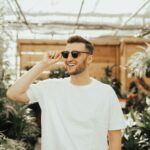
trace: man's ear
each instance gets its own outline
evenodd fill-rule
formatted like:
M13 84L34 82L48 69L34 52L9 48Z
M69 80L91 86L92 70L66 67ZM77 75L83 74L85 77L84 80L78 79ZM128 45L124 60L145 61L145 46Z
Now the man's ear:
M93 60L93 55L89 55L87 60L87 64L91 64Z

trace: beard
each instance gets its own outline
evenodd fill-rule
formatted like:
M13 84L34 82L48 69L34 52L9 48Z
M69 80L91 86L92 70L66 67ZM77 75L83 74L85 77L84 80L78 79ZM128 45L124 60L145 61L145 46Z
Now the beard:
M68 74L71 75L76 75L80 74L85 71L87 66L86 65L86 58L81 64L77 64L79 65L75 67L77 68L73 68L71 71L68 67L67 70Z

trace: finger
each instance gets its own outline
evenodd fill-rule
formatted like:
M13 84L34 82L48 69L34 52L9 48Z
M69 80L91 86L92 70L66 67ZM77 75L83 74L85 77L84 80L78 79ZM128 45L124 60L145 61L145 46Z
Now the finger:
M55 51L54 52L53 50L51 54L53 60L55 56Z
M53 58L55 59L57 55L57 51L53 51Z
M59 57L60 53L58 50L54 52L56 53L55 54L54 59L57 59Z
M51 59L51 52L49 52L51 51L47 52L48 59Z
M48 57L49 59L53 59L54 55L54 51L49 51L48 53Z
M56 57L57 60L59 60L63 57L62 56L59 52Z

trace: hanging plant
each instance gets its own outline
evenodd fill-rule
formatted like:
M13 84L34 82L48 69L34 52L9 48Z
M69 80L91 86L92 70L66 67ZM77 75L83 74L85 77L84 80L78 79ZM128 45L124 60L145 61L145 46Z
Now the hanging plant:
M130 57L127 63L127 66L129 70L128 76L131 77L133 76L140 77L140 78L144 76L150 77L150 45L148 44L147 44L148 46L145 50L145 47L143 52L137 52Z

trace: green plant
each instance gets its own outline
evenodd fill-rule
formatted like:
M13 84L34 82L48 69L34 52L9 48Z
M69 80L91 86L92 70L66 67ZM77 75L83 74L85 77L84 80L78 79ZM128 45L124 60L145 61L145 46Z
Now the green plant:
M69 75L64 67L59 67L61 68L56 68L52 70L50 70L49 78L64 78L69 76Z
M129 77L133 76L140 77L140 78L147 75L148 77L150 74L149 75L150 71L150 45L148 44L147 43L148 47L147 48L143 48L143 47L141 48L145 50L141 52L137 52L132 55L129 59L127 63L127 66L129 70L128 75Z
M113 72L112 74L114 67L117 65L112 65L114 66L109 67L111 66L108 66L104 68L105 74L105 76L101 79L101 83L102 81L103 83L111 85L111 86L114 90L118 97L119 98L123 98L124 97L122 93L121 92L121 83L118 79L114 78L113 77Z
M150 100L147 96L146 101L146 105L142 112L138 112L137 110L131 109L129 113L125 115L127 122L127 127L124 132L124 135L122 140L123 144L123 150L133 150L131 149L138 150L149 150L150 148L150 142L149 144L150 138Z
M133 110L141 113L145 108L146 106L147 105L145 100L147 96L146 94L142 92L138 92L137 94L131 97L129 97L127 98L126 107L124 110L125 115L126 114L131 113L129 112Z
M8 98L2 98L4 99L0 99L0 105L1 109L0 114L0 120L1 124L0 125L0 129L1 133L5 134L6 137L11 139L20 140L27 144L26 147L26 149L30 150L34 149L34 146L37 141L38 136L40 135L40 131L35 121L36 118L34 117L32 112L31 109L29 109L27 105L19 104L14 103L8 100L6 99Z
M12 75L12 72L9 66L11 65L8 62L5 58L5 52L6 52L9 45L8 40L5 39L6 37L3 26L3 1L0 6L0 22L1 26L0 27L0 150L32 150L34 149L34 145L37 140L38 135L39 137L39 132L40 132L35 121L35 117L34 117L32 112L31 109L29 109L27 105L19 104L12 102L8 99L7 100L6 93L7 89L10 84L10 80Z
M7 138L4 134L0 133L0 149L3 150L26 150L26 144L21 141L19 141Z
M142 91L138 90L138 85L134 82L131 83L129 88L129 92L131 92L128 96L128 98L126 107L124 111L126 118L128 124L126 129L125 129L122 141L123 143L123 150L133 150L131 149L138 150L150 150L150 142L149 144L150 138L150 97ZM145 90L149 91L149 85L145 82L143 78L144 76L149 77L149 73L150 61L150 45L148 45L148 47L142 52L138 52L132 55L128 61L127 65L129 69L129 77L133 76L137 77L139 84L142 85Z

